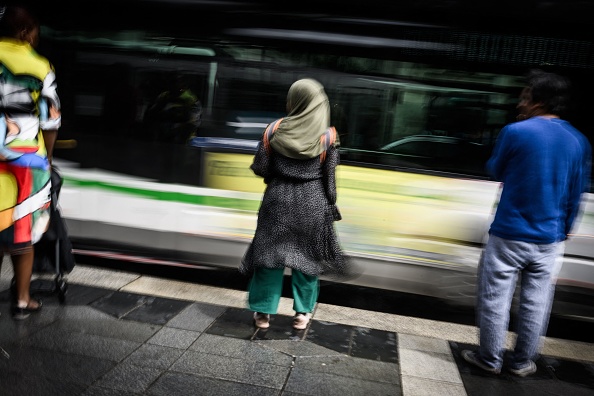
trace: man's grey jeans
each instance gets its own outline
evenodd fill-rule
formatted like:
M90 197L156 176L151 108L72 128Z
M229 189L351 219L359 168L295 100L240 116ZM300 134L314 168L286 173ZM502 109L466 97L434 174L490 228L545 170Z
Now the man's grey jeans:
M480 330L480 340L479 357L486 364L494 368L501 368L510 316L510 309L516 286L516 282L520 274L520 297L516 331L517 335L516 345L511 357L510 368L517 369L527 366L538 354L542 335L545 335L553 299L556 279L561 268L565 245L564 241L548 244L538 244L504 239L491 235L482 253L478 269L477 292L477 324Z

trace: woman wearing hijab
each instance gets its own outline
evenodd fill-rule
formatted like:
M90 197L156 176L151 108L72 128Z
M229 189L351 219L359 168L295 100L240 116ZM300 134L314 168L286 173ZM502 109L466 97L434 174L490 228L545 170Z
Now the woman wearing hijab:
M257 227L253 240L242 260L240 273L252 275L248 287L248 306L254 313L255 326L268 329L271 314L276 314L282 292L284 269L289 267L292 271L291 279L295 314L292 327L301 330L307 327L318 297L320 275L347 275L348 262L340 247L333 222L341 219L336 204L335 170L339 162L338 144L336 130L330 126L330 109L328 99L321 84L313 79L302 79L295 82L288 91L287 102L288 116L272 123L266 128L251 167L255 174L262 177L267 185L259 211Z

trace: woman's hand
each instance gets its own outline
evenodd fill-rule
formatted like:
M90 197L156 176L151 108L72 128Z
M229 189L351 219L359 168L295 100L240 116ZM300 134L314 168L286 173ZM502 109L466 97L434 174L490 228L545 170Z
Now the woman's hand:
M334 221L338 221L342 220L342 216L337 206L338 205L332 205L332 211L333 219Z

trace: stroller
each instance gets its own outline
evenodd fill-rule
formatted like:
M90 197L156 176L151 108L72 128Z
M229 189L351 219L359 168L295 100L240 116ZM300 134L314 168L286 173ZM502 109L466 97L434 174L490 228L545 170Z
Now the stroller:
M65 222L57 206L59 194L62 186L63 180L57 168L58 167L52 166L51 171L51 181L52 185L51 189L50 222L47 230L42 237L34 246L34 256L33 273L55 273L55 277L54 286L49 290L42 289L38 291L58 292L59 302L64 304L67 291L67 285L64 275L72 271L75 265L75 261L71 242L69 238Z

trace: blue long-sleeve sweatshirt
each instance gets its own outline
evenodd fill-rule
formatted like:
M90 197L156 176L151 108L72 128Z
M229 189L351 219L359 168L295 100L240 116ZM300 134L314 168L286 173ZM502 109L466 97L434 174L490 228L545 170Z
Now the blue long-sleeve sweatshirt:
M581 194L589 189L592 149L587 139L567 121L556 118L534 117L507 125L500 133L491 157L487 163L487 170L494 179L503 183L503 188L493 223L492 222L489 233L505 239L544 244L566 240L579 211Z

